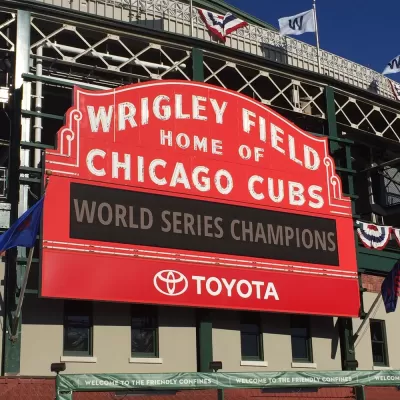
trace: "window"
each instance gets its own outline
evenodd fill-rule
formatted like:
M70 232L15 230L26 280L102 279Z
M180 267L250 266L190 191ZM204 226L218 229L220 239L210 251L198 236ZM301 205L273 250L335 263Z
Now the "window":
M313 362L312 351L312 343L310 334L309 323L309 318L306 316L291 316L291 335L292 353L292 357L293 361L298 362Z
M387 343L386 336L385 321L377 320L370 320L370 328L372 349L373 365L378 366L389 366L388 359Z
M131 331L131 353L132 357L158 357L158 339L157 308L152 306L143 306L133 306L132 310Z
M92 305L90 302L70 301L64 301L64 332L63 355L68 356L92 356Z
M241 354L242 360L263 360L263 352L262 333L260 327L260 319L258 313L246 313L242 316L241 323Z

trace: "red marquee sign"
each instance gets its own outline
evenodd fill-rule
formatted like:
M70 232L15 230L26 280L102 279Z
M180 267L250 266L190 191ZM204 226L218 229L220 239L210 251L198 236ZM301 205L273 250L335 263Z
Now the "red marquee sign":
M75 87L73 107L66 113L66 125L58 132L57 149L45 153L45 166L49 179L44 205L41 296L99 300L346 316L358 316L359 297L353 223L350 200L343 197L340 178L335 174L335 164L329 155L327 139L306 133L268 107L241 94L206 84L183 81L157 81L100 91L87 91Z

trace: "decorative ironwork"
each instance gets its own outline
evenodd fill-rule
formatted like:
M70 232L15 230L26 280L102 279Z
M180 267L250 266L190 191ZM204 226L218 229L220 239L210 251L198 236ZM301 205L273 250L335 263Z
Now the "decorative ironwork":
M0 58L2 52L15 52L15 43L13 38L15 37L16 18L16 14L8 11L4 11L0 9Z
M335 98L337 122L340 124L369 133L399 142L400 140L400 111L380 105L366 99L353 96L345 92L336 90L335 94Z
M70 77L81 74L86 76L86 80L95 82L99 85L110 86L116 86L151 79L179 79L190 80L190 70L187 63L190 58L190 50L181 46L175 46L147 41L142 38L118 35L104 30L95 30L69 24L37 18L33 18L31 23L32 31L31 57L43 61L43 75L54 75Z
M67 2L60 0L39 0L45 3L65 7L84 12L140 25L159 30L167 31L183 35L190 36L190 11L189 4L174 0L71 0ZM316 48L296 39L282 36L277 32L253 24L249 25L231 34L227 39L225 46L281 63L316 72L318 71ZM321 57L322 74L332 77L337 80L371 91L388 98L394 99L389 79L373 70L328 52L321 50ZM219 42L208 31L195 8L192 15L193 23L193 36L199 39L214 42Z
M9 99L9 87L11 84L11 77L13 66L12 60L15 49L16 23L16 13L10 12L0 9L0 105L8 103Z
M384 168L381 173L382 177L383 175L384 192L382 197L384 198L384 205L387 207L399 206L400 202L400 172L398 168L389 166Z
M204 58L205 76L204 82L224 87L247 95L267 105L310 115L321 118L325 118L324 88L309 82L302 81L286 76L281 75L249 65L234 63L230 61L224 60L220 57L212 56L207 53Z

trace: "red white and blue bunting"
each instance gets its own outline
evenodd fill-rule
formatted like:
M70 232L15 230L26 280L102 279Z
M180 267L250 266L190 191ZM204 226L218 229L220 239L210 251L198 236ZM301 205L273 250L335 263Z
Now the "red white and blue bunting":
M381 250L385 248L391 237L392 229L393 231L397 230L389 226L385 226L373 224L369 222L355 221L359 227L357 229L358 236L365 247L373 249ZM397 232L399 236L397 239L400 246L400 232Z
M211 32L224 42L226 41L226 37L231 33L235 31L240 28L244 27L248 25L248 23L238 18L228 11L224 16L213 12L198 8L199 15L210 32Z

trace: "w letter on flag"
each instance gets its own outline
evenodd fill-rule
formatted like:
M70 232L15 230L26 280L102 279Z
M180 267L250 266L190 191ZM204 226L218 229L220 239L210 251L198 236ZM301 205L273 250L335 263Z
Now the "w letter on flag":
M248 25L248 23L236 17L229 12L224 16L199 8L198 11L201 18L209 30L220 39L225 42L226 40L226 36L240 28L244 27Z
M285 35L298 35L302 34L306 32L315 32L314 10L310 10L290 17L283 17L278 20L280 29L280 34Z
M400 72L400 55L398 55L398 56L392 59L387 65L383 72L383 74L389 74L396 73Z

